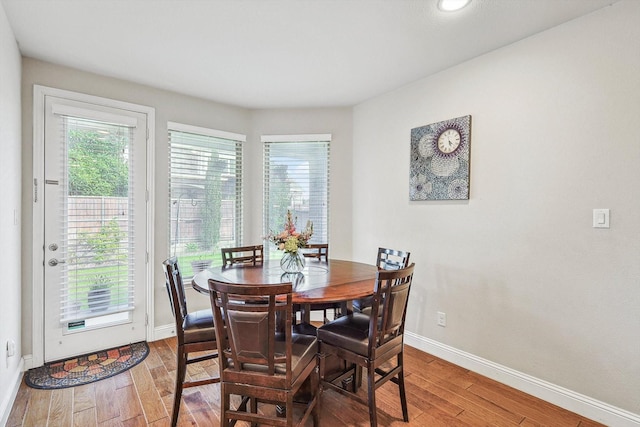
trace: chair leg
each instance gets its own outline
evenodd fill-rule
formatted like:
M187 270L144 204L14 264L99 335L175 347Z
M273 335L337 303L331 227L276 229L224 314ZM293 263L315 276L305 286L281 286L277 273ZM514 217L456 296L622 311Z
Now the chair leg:
M397 359L398 366L402 367L398 375L398 380L399 392L404 421L407 422L409 421L408 411L405 386L404 377L403 352L398 354Z
M370 427L377 427L377 411L375 395L375 370L371 364L367 367L368 385L368 402L370 418Z
M220 382L220 390L221 402L220 406L221 410L221 427L230 427L230 420L228 417L228 412L230 409L230 396L227 394L226 389L224 382Z
M318 353L319 363L319 395L320 395L324 392L323 386L323 382L325 378L325 362L327 355L323 353Z
M177 350L177 360L176 381L174 393L174 399L171 424L173 427L177 426L178 417L181 403L181 398L186 372L186 355L183 348L179 347Z
M319 367L317 367L315 372L311 374L311 388L313 391L312 399L316 400L315 401L315 405L312 411L313 423L314 427L320 427L319 415L321 410L320 385L320 378Z

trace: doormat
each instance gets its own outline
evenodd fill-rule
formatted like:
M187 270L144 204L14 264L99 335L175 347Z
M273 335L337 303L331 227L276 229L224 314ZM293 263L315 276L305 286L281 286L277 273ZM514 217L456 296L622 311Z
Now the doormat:
M90 383L116 375L125 371L143 361L149 353L149 347L145 341L75 357L71 359L47 363L41 367L30 369L25 376L25 383L32 388L45 389L58 389L72 387Z

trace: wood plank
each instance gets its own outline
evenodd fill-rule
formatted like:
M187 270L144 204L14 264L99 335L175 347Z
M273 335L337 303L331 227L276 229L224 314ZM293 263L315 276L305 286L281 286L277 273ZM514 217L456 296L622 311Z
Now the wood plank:
M467 390L485 399L493 401L498 405L510 411L523 416L530 420L546 425L574 427L578 426L580 420L577 415L554 406L546 402L541 401L515 390L506 390L487 383L487 381L483 381L482 383L474 384Z
M469 371L467 370L440 359L436 359L428 365L426 370L419 372L411 371L413 375L419 375L430 379L435 377L444 380L461 388L467 388L475 382L475 379L469 376Z
M405 365L411 366L412 370L418 372L423 370L427 368L428 364L437 359L436 357L428 353L422 351L410 346L404 345L404 351Z
M376 393L376 403L379 421L384 420L390 423L397 422L403 422L403 417L399 394L399 388L395 383L388 382L378 389ZM409 420L413 419L423 412L419 407L413 405L407 398L407 403L409 416ZM408 387L405 379L406 393L408 397L413 392Z
M47 424L49 413L50 403L52 391L50 390L31 389L29 401L26 414L23 423L24 426L44 426Z
M412 386L419 390L428 390L445 401L455 405L461 408L465 411L470 411L475 414L480 416L498 426L507 426L520 423L524 417L509 411L497 405L492 402L482 398L464 388L462 388L439 377L423 378L419 376L411 376L405 380L408 388Z
M81 411L74 412L73 417L73 427L93 427L97 426L97 422L96 407L91 407Z
M31 388L26 386L23 380L19 388L13 405L10 412L9 416L7 420L6 427L17 427L22 426L23 421L25 417L30 397L30 392Z
M164 365L160 365L149 370L153 380L156 388L161 397L174 393L175 383L175 370L173 375L169 374L167 370Z
M462 420L447 414L434 407L428 407L412 424L416 426L443 427L449 427L453 426L460 427L470 426Z
M115 399L120 415L120 420L123 422L140 416L144 416L141 404L140 403L140 399L134 386L130 386L119 389L115 397Z
M143 362L151 369L163 365L162 359L159 357L159 353L158 346L166 346L165 340L160 340L158 341L148 343L150 349L149 353Z
M220 425L219 409L218 412L210 407L203 394L198 390L190 393L183 393L183 399L186 406L198 425L199 426L215 426Z
M474 413L466 410L456 416L456 420L460 421L467 425L475 427L493 427L496 425L489 420L480 415ZM519 424L511 424L510 422L509 427L515 427ZM499 425L505 425L504 423Z
M146 365L142 363L135 366L131 369L131 373L135 382L137 390L145 416L148 422L152 422L167 416L167 412L162 402L161 397L156 389L150 373Z
M581 419L579 423L579 427L602 427L604 426L600 423L581 417Z
M113 378L115 385L116 389L119 389L131 386L133 385L133 380L131 376L131 374L129 370L126 371L114 376Z
M123 427L146 427L147 425L144 415L141 414L137 416L123 421L122 422Z
M194 426L197 424L195 420L189 411L184 402L183 400L181 403L181 408L178 417L177 425L180 426L187 426L189 425Z
M95 397L97 404L96 408L97 422L100 425L110 420L118 418L120 414L116 404L114 400L116 395L116 387L112 377L95 382Z
M321 407L322 411L321 422L325 413L330 413L335 418L341 420L341 424L337 425L348 425L353 426L358 425L368 425L369 419L367 408L359 403L346 398L340 394L331 390L322 393L322 398Z
M434 390L430 387L432 384L418 377L409 376L405 378L405 384L408 403L415 407L422 408L436 408L440 411L452 417L456 416L464 410L464 408L454 402L447 401L447 400L434 393ZM439 391L437 388L435 391Z
M92 383L83 385L74 387L74 412L82 412L90 408L96 408L95 387L95 383Z
M158 356L167 370L167 371L172 372L176 371L177 367L177 358L176 353L177 345L177 341L174 337L163 340L165 345L159 345L156 347L158 352Z
M166 417L148 424L148 426L153 427L170 427L171 425L171 421L170 417Z
M123 427L123 425L121 421L117 418L112 418L99 423L98 422L98 427Z
M48 419L48 426L53 427L58 427L56 426L65 427L70 426L72 423L73 414L69 409L73 407L73 398L74 390L70 388L53 390L51 394L51 402Z
M209 384L198 388L203 395L209 406L215 410L219 413L220 409L221 396L220 395L220 383L214 384Z

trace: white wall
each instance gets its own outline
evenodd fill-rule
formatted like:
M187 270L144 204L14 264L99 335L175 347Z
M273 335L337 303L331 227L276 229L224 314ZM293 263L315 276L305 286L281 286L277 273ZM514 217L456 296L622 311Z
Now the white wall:
M2 261L2 275L0 305L0 385L0 425L4 424L11 408L12 401L21 377L21 260L21 154L21 112L20 105L21 57L3 7L0 3L0 149L3 159L3 165L0 169L0 183L2 183L2 202L0 206L0 232L3 250ZM16 354L7 358L7 341L15 342Z
M353 218L354 259L371 262L378 245L408 250L417 266L406 328L413 333L636 414L640 414L640 142L638 127L640 110L640 1L626 0L354 107ZM470 201L408 202L410 129L468 114L472 115ZM592 229L592 208L611 209L611 229ZM436 326L436 311L447 313L447 327Z

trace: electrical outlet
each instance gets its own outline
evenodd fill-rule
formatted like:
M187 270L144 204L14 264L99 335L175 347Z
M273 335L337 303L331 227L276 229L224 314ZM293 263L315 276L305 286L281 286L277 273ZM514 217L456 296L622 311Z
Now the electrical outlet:
M445 327L446 325L446 313L442 312L438 312L437 315L437 324L440 326Z
M11 340L7 341L7 357L11 357L15 355L16 349L16 345L14 340Z

